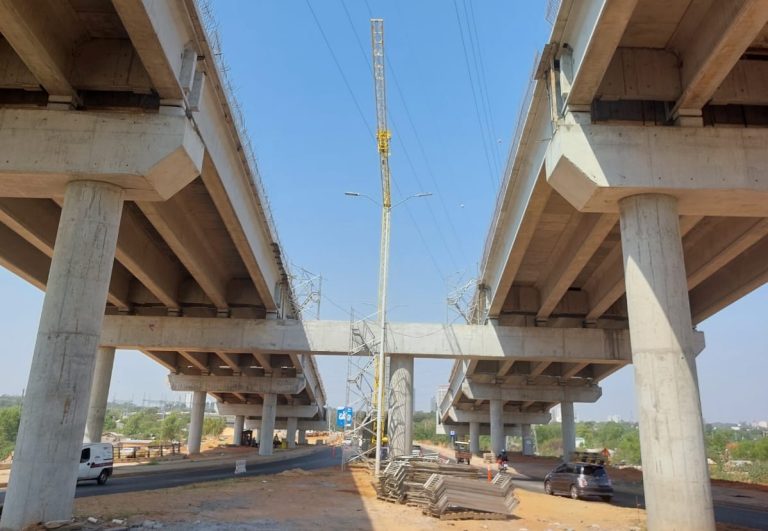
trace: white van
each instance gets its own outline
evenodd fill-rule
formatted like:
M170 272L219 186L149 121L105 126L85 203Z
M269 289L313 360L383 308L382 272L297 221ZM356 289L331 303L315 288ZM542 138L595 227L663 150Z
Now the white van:
M112 474L113 468L113 446L109 443L92 443L82 445L78 475L78 481L87 480L96 480L98 484L102 485L106 483Z

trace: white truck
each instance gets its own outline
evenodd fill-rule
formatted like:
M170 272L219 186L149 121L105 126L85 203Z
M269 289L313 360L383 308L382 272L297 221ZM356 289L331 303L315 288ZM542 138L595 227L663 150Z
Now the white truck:
M98 484L104 485L112 474L113 468L113 446L109 443L89 443L82 446L78 475L78 481L89 480L96 480Z

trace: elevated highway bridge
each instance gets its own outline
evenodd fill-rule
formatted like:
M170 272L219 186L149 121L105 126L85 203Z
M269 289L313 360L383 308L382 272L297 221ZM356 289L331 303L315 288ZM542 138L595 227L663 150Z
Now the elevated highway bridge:
M440 414L444 423L465 427L474 440L485 429L497 447L510 426L547 422L552 405L563 405L566 444L573 444L572 402L598 400L600 381L630 362L635 368L649 529L714 529L695 363L705 341L693 326L768 280L768 157L766 65L768 0L563 0L537 68L534 83L510 157L485 251L474 319L470 325L392 324L385 349L391 358L390 433L397 453L409 451L415 357L456 359ZM276 425L294 431L325 421L325 394L313 356L348 354L350 323L298 321L282 251L254 165L200 9L193 0L0 0L0 263L46 292L12 473L0 529L70 517L80 443L100 434L115 348L138 349L168 369L172 388L194 392L189 448L198 449L206 393L215 397L223 414L257 419L265 442Z
M768 2L761 0L571 0L563 0L538 63L509 159L483 256L474 319L476 323L550 330L593 329L629 330L635 375L649 529L714 529L695 360L695 325L768 281L768 138L766 69L768 53ZM488 422L495 452L501 448L507 418L562 405L564 450L567 456L575 441L573 401L595 401L600 394L588 390L621 366L572 361L532 363L512 358L502 361L456 361L439 413L444 423L467 427L476 449L480 422ZM518 387L500 394L479 392L485 385Z

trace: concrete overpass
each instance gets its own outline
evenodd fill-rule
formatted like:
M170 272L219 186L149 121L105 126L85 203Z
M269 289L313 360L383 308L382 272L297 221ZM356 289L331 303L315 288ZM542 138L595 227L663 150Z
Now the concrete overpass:
M130 316L172 316L177 320L193 319L204 329L209 323L234 319L293 319L297 318L283 254L237 109L230 97L200 10L194 0L34 0L2 0L0 10L0 264L46 292L10 482L0 529L19 529L30 523L70 518L81 440L100 438L116 346L101 343L101 327L105 316L117 320ZM279 413L302 413L301 424L324 421L325 391L311 356L222 350L141 351L169 369L172 388L194 391L189 451L199 451L206 392L225 406L249 406L235 418L242 424L246 415L260 417L262 424L287 424L301 430L299 417L278 417ZM261 431L271 442L271 428ZM260 445L269 453L271 444Z
M768 207L767 110L768 4L765 0L704 1L690 0L562 0L550 38L536 67L534 80L511 151L484 252L475 321L547 330L560 335L560 329L629 329L634 367L649 529L714 529L695 362L695 325L768 281ZM583 393L618 367L590 363L536 364L510 359L501 364L457 362L441 413L447 421L450 409L473 403L467 390L480 382L527 382L541 386L561 385L560 393L525 394L514 390L490 400L488 414L500 425L503 406L522 411L547 410L555 401L563 404L566 447L574 443L572 398L561 394L576 388Z

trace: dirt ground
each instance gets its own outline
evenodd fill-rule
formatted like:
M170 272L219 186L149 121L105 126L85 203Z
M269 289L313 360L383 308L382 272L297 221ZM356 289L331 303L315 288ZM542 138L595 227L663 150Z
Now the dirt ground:
M377 500L369 472L363 469L341 472L338 468L315 471L291 470L277 475L235 479L153 491L76 499L76 514L80 517L98 517L101 522L127 518L129 524L139 524L148 520L162 524L164 529L194 530L257 529L306 530L310 529L411 530L434 529L467 530L525 530L534 531L574 529L644 529L645 515L643 510L621 508L597 502L579 501L516 490L520 502L511 521L443 521L422 514L419 508L393 504Z

